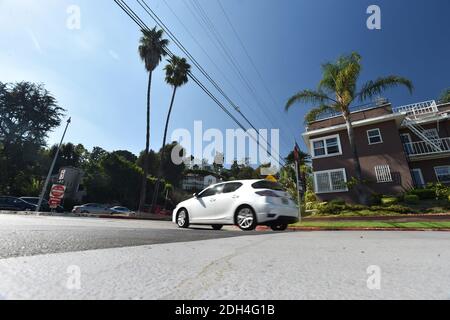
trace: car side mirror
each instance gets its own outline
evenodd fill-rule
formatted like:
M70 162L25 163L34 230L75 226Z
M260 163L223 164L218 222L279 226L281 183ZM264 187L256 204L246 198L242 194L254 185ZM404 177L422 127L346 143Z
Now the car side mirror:
M194 193L193 196L194 198L198 198L198 194L196 193Z

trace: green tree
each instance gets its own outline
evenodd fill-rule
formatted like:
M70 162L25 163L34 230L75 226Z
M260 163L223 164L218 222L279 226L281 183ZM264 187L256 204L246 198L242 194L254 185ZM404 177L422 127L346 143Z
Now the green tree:
M123 158L123 159L132 163L136 163L138 159L138 158L136 155L129 151L125 150L117 150L119 151L114 151L112 154L116 155Z
M355 167L355 177L358 182L356 189L360 203L368 203L367 195L362 188L362 172L355 142L354 130L351 119L351 106L357 99L361 102L379 95L387 89L402 85L412 92L413 86L410 80L396 75L380 78L374 81L370 81L365 84L358 90L357 85L361 70L361 56L355 52L351 54L342 56L334 62L325 63L322 67L322 79L317 90L304 90L291 97L286 104L286 110L298 103L307 104L312 103L317 105L305 116L308 122L314 121L319 114L328 111L337 111L342 113L346 123L348 136Z
M175 187L179 187L181 184L185 169L185 164L183 163L179 165L174 164L170 157L165 157L161 165L162 170L165 174L165 180L171 184ZM180 145L176 142L163 146L165 147L160 150L160 155L165 154L170 156L175 148L180 149L180 155L182 157L184 154L185 150L180 148Z
M150 30L142 30L142 35L138 49L141 60L142 60L149 75L148 81L147 98L147 114L146 119L147 123L146 130L146 145L143 164L144 172L141 188L139 204L139 211L142 212L146 201L146 196L148 169L148 156L150 145L150 118L151 110L150 106L151 96L151 90L152 76L153 72L162 60L162 57L166 55L165 47L168 45L169 41L163 38L163 32L155 27Z
M443 103L449 103L450 101L450 88L446 90L442 93L442 94L440 98L440 102Z
M175 56L168 60L169 64L165 66L166 77L165 79L167 83L173 87L173 91L165 125L162 147L166 145L168 128L169 123L177 90L178 88L182 86L188 82L188 74L190 71L191 66L187 63L186 59ZM162 172L162 165L165 161L165 156L164 149L163 147L161 154L161 165L160 169L158 173L158 178L156 184L156 190L152 202L152 206L153 206L158 196L159 191L159 187L162 174L166 175L170 173L166 172Z
M29 82L11 83L0 83L0 166L6 169L0 175L0 189L2 193L13 194L25 194L29 185L34 184L33 180L40 177L41 173L37 170L40 153L49 132L60 125L64 110L58 104L55 98L40 84L34 84Z

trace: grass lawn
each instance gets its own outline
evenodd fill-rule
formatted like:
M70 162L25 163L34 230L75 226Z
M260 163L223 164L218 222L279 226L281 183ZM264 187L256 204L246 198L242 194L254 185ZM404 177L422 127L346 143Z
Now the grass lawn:
M298 223L291 226L298 227L305 227L330 228L340 229L351 228L384 228L388 229L397 228L406 228L429 229L450 229L450 221L442 221L424 222L420 221L416 222L401 222L379 221L321 221L317 222L306 222Z

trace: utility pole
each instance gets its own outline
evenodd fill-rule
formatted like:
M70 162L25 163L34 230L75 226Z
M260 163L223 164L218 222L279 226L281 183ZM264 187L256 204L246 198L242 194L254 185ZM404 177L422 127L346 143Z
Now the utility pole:
M42 190L40 196L38 204L36 210L37 213L40 212L40 208L41 208L44 197L50 181L51 175L54 169L57 159L59 155L60 149L62 145L68 128L71 122L71 118L68 118L66 126L64 132L59 145L58 146L57 151L55 155L49 171Z
M298 208L299 206L299 220L301 223L302 217L301 203L302 201L302 193L303 191L300 183L299 170L300 150L300 149L296 141L294 141L295 143L294 151L295 165L296 182L297 186Z

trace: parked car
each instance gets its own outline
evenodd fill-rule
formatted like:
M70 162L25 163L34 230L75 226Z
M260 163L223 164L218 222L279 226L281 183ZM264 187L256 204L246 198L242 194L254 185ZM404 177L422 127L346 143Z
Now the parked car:
M125 214L132 215L136 213L125 207L120 206L117 206L110 208L111 212L111 214Z
M219 230L225 225L236 225L241 229L245 231L254 230L257 225L265 225L270 227L276 231L282 231L287 229L288 225L299 221L298 216L299 215L298 208L295 203L282 188L280 184L266 180L242 180L212 185L192 198L177 205L173 213L172 221L182 228L187 228L191 225L211 225L215 230Z
M82 205L78 206L75 206L72 211L72 213L79 214L88 214L97 215L108 214L112 214L112 210L107 206L101 204L93 203L89 203L87 204Z
M36 205L27 202L19 198L7 196L4 196L0 197L0 210L15 211L35 211L37 207Z
M26 202L33 204L37 206L39 202L39 198L37 197L23 197L19 198ZM44 199L42 203L40 211L45 212L51 212L52 210L50 207L47 199ZM59 205L55 209L56 212L60 213L64 213L65 211L63 207Z

